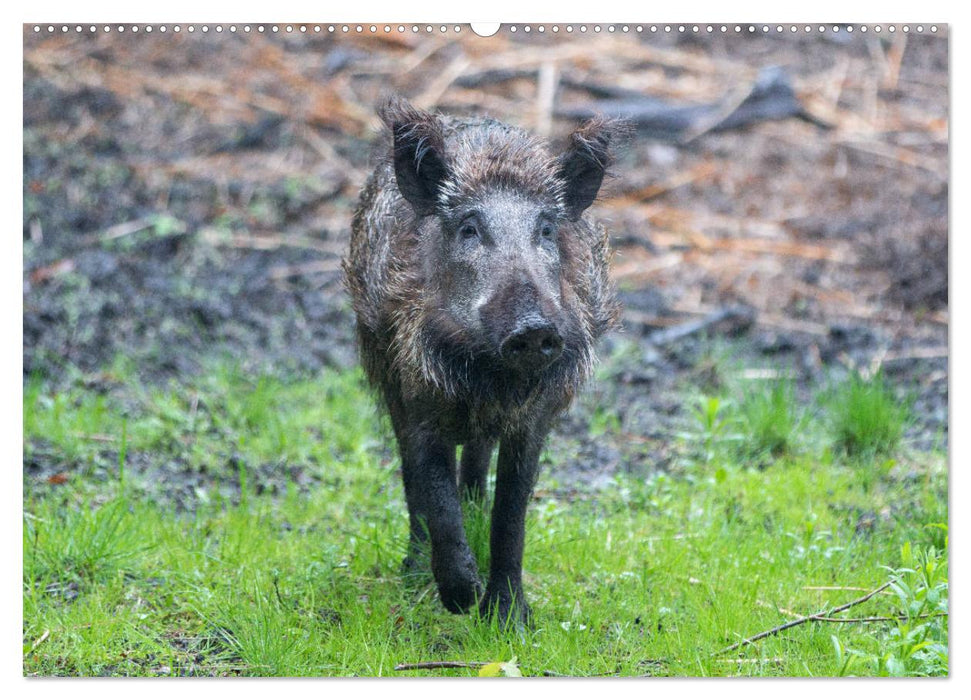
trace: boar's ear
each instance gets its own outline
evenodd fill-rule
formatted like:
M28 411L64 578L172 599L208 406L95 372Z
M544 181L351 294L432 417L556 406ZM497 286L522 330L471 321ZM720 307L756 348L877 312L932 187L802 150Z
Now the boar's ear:
M571 134L569 148L559 158L559 176L564 182L563 193L567 214L571 220L577 220L596 198L607 170L613 162L612 147L624 130L618 122L601 118L596 118L583 123Z
M447 175L444 139L439 121L434 115L417 109L400 97L392 97L378 113L393 135L393 162L397 185L402 195L414 208L418 214L423 216L433 213L436 205L440 185Z

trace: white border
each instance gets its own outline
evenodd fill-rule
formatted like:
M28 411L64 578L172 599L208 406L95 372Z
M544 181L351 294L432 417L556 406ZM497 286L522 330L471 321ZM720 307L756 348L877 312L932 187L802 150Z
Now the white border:
M492 0L487 3L377 1L363 5L328 3L239 1L220 9L200 7L198 1L172 0L154 6L119 2L79 3L64 0L18 5L16 15L0 25L0 50L4 55L3 92L11 96L22 92L22 23L45 21L124 22L175 22L250 19L308 20L332 22L459 22L504 20L508 23L551 19L554 13L522 0ZM734 22L744 19L789 23L836 19L851 23L950 24L952 103L950 124L962 123L961 114L967 114L968 78L961 70L971 52L954 24L956 3L940 1L906 2L895 0L850 6L845 1L822 0L797 6L764 0L755 2L635 5L628 0L599 0L593 3L556 6L555 19L576 23L632 22L641 18L651 23ZM214 692L261 696L272 689L318 697L322 694L369 691L424 698L458 692L470 697L489 697L497 691L483 683L451 681L232 681L232 689L212 686L221 681L138 681L136 685L119 681L23 680L21 674L20 624L21 620L19 566L4 566L2 675L16 695L35 698L94 695L99 697L166 696L174 691L208 697ZM891 681L872 687L877 681L833 681L822 685L795 680L749 681L645 680L580 681L545 679L545 689L562 694L598 692L609 683L609 692L632 697L654 692L705 692L753 698L778 696L814 697L818 694L876 692L885 699L922 693L953 695L964 672L963 613L967 520L960 508L951 508L951 581L959 590L952 594L951 645L951 679L925 689L913 686L921 681ZM22 380L17 370L22 367L22 269L12 269L1 277L7 288L1 328L14 330L3 344L3 393L7 398L3 438L6 471L15 488L5 488L7 527L3 528L4 561L20 563L22 428L20 420ZM4 109L4 183L15 243L11 267L22 268L22 244L19 232L22 220L22 103L11 98ZM952 357L967 357L967 282L951 274ZM969 155L959 127L957 138L952 135L952 231L958 231L966 218L966 200L953 194L961 191ZM967 450L962 432L951 429L951 504L962 504L967 478L961 472ZM960 364L951 363L951 424L960 425L966 416L967 372ZM950 253L952 270L961 270L969 258L963 236L953 235ZM502 694L523 695L538 688L519 682L504 686Z

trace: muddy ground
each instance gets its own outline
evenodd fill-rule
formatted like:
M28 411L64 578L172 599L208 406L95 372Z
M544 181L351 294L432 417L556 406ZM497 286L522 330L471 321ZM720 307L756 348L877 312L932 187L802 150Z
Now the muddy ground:
M899 32L720 34L621 32L503 32L490 39L435 31L320 32L234 33L223 31L55 33L24 31L24 376L41 375L58 386L93 378L119 355L135 359L143 383L158 383L200 372L207 357L228 353L253 372L300 373L354 365L353 320L338 270L357 194L367 174L371 143L377 128L372 107L394 89L426 108L461 114L485 112L557 138L574 123L555 114L617 90L660 98L679 105L731 100L747 91L763 67L781 66L811 119L790 118L672 140L635 132L595 213L609 224L615 248L614 275L625 307L624 329L606 339L601 355L627 347L558 430L567 453L559 480L582 485L596 484L619 468L649 470L666 464L665 440L685 417L683 384L713 382L710 336L729 338L735 364L748 368L780 367L794 372L804 388L840 372L882 369L900 390L914 395L917 420L907 438L920 449L947 435L948 261L948 30ZM598 402L618 411L621 440L584 438ZM740 309L742 315L671 341L657 334L725 309Z

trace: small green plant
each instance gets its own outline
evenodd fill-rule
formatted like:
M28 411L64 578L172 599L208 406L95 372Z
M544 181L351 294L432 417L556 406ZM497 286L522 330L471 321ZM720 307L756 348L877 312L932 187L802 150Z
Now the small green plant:
M878 638L878 648L874 651L864 651L850 648L835 635L832 638L841 675L857 672L861 675L894 676L940 676L948 674L948 586L946 553L931 547L914 551L907 541L901 548L903 567L890 570L891 576L890 588L897 596L898 612L891 617L893 625Z
M621 423L617 414L600 406L594 409L593 415L590 420L590 425L589 432L592 437L598 437L611 432L615 433L621 431Z
M701 440L703 461L708 464L715 458L716 448L727 442L736 442L742 439L740 435L731 431L733 422L728 414L729 402L714 396L704 396L699 398L695 406L691 411L695 424L695 430L680 434L681 437L693 441Z
M82 506L78 508L62 507L48 501L36 512L24 518L25 578L93 581L105 579L137 558L147 545L139 533L134 532L125 499L116 499L97 507Z
M785 380L774 383L770 391L755 391L747 393L741 405L742 420L745 427L745 445L752 453L768 453L775 457L779 457L791 451L797 431L802 422L797 411L795 393L792 382Z
M40 377L32 377L25 385L23 398L24 436L39 436L58 449L65 462L84 462L96 449L98 440L118 434L121 420L109 410L105 396L87 391L76 390L68 393L50 394Z
M900 443L909 412L906 404L898 401L879 374L869 379L865 379L854 373L846 382L837 387L830 396L829 407L833 437L836 447L853 456L887 454L893 451Z
M302 668L299 643L304 635L291 622L280 600L275 600L265 593L257 582L252 601L238 600L224 608L216 626L229 657L238 658L251 672L261 676L286 676L299 675Z

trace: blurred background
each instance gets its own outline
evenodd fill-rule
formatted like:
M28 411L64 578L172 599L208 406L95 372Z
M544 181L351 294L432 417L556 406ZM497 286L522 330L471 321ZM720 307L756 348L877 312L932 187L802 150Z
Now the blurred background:
M597 383L597 399L617 405L624 430L642 441L614 447L592 439L578 448L583 479L594 480L663 431L681 408L670 378L692 372L703 381L710 338L724 338L756 377L767 361L783 365L801 381L813 381L831 371L881 372L915 392L919 424L911 439L939 439L947 430L948 231L948 29L921 32L791 31L668 33L616 24L586 31L519 26L488 38L434 27L320 31L230 33L225 31L111 33L24 31L24 373L52 383L104 383L104 369L120 354L135 361L142 382L159 382L201 371L206 356L229 353L255 371L306 373L354 366L353 317L341 283L340 260L378 126L373 107L394 90L421 107L456 114L489 114L560 142L583 117L599 112L628 118L636 128L594 213L609 226L616 253L612 270L625 310L623 331L608 338L602 354L613 358ZM663 446L650 443L649 459L663 464Z

